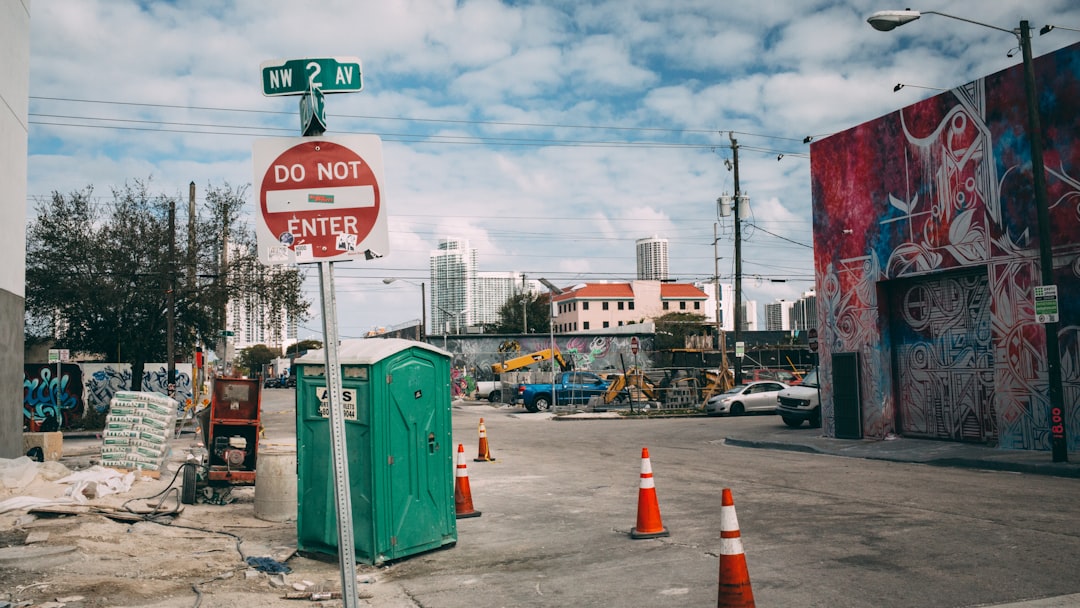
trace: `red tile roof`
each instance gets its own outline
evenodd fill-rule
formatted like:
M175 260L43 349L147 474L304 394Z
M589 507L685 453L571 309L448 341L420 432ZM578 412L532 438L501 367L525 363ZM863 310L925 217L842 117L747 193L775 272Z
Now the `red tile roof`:
M565 292L555 297L555 301L564 301L574 299L634 299L634 294L631 283L587 283L584 287L574 290ZM661 299L678 299L682 300L707 299L707 295L701 290L691 284L669 283L661 283L660 288Z
M585 286L573 291L568 291L555 297L556 301L573 299L596 298L619 299L634 299L634 294L630 283L587 283Z
M669 283L662 283L661 288L660 299L678 299L682 300L695 299L707 299L707 295L701 290L691 284Z

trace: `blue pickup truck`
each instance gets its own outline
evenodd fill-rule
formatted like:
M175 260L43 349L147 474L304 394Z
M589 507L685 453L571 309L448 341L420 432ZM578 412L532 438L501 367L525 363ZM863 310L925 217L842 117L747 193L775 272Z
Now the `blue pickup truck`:
M555 384L522 384L518 386L516 402L524 405L528 411L533 413L543 410L547 410L553 405L587 404L592 397L597 396L603 397L609 389L609 382L595 373L583 371L568 371L557 374Z

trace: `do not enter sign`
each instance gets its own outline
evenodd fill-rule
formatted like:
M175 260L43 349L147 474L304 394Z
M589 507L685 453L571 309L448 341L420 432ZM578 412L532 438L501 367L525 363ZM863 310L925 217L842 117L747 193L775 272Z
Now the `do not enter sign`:
M265 264L307 263L381 257L388 252L386 213L381 190L383 178L381 140L374 134L309 138L271 138L256 141L253 152L254 182L259 188L259 222L257 227L259 258Z

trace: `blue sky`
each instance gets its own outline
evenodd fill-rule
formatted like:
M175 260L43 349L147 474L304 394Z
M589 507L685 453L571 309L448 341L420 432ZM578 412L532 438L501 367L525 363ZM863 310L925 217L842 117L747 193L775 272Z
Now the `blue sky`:
M950 88L1016 64L1014 36L932 14L887 34L875 31L864 21L873 11L906 7L868 1L734 3L711 0L503 2L492 0L157 2L114 0L36 0L32 5L29 200L93 185L101 197L128 180L151 178L156 191L187 198L187 183L195 181L200 197L208 184L252 184L251 150L255 138L298 136L297 97L262 97L259 64L272 59L355 56L363 62L364 91L327 97L328 134L373 133L382 136L391 251L383 260L339 264L335 270L341 336L348 337L420 317L416 287L381 282L390 277L426 282L429 253L443 237L469 238L483 271L516 271L562 284L634 278L634 240L654 234L669 239L671 277L684 281L712 280L715 198L733 189L731 136L738 140L740 184L752 207L743 232L743 291L760 305L813 289L808 135L821 136L854 126L938 92L921 87ZM967 0L917 5L1013 30L1021 20L1080 29L1080 7L1075 1ZM720 221L719 272L722 282L733 281L733 229L729 218ZM1080 32L1058 29L1032 40L1036 57L1079 41ZM317 317L305 323L301 337L321 335ZM307 293L318 311L318 281L311 280Z

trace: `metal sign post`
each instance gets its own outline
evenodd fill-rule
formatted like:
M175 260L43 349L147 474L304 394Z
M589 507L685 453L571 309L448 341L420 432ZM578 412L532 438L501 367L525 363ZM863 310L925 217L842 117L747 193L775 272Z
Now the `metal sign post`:
M344 410L343 412L341 374L338 356L338 327L336 317L336 301L334 292L332 262L323 260L319 265L320 288L322 308L327 390L329 394L329 412L331 432L331 443L338 522L338 551L342 582L342 594L346 608L355 608L358 600L354 540L349 473L346 458L348 452L346 443Z
M338 353L339 343L332 265L335 260L377 259L388 252L388 233L381 193L382 175L381 140L372 134L321 138L326 126L324 93L358 92L362 87L360 59L348 57L270 60L261 64L263 91L265 96L302 95L300 113L302 138L270 138L256 141L253 150L254 182L259 188L258 248L260 261L267 265L318 263L324 337L326 380L332 453L343 605L347 608L356 608L358 600L351 492L348 467L343 389Z

